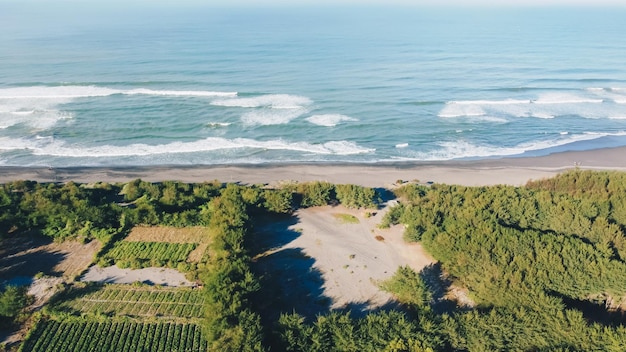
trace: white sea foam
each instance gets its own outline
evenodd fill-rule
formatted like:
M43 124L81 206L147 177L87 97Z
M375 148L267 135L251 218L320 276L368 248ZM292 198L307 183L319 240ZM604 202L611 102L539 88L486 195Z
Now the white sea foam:
M557 147L580 141L587 141L609 136L624 136L626 133L596 133L590 132L586 133L573 135L569 134L561 134L560 138L553 140L538 141L526 143L522 143L512 147L499 147L491 145L478 145L465 141L443 142L439 143L440 148L434 151L426 152L416 152L411 155L414 159L429 161L448 160L466 158L519 155L525 152L540 150Z
M563 94L552 93L548 94L541 95L538 99L530 101L534 104L582 104L587 103L596 104L601 103L605 100L601 99L595 99L587 97L582 97L577 95L569 94Z
M232 97L237 96L238 92L227 92L205 91L187 91L165 90L138 89L137 89L132 89L134 90L121 91L122 94L135 95L141 94L142 95L172 96L206 97Z
M261 109L249 111L241 116L242 122L246 125L271 125L286 124L309 111L303 107L298 109Z
M86 97L108 96L114 94L120 94L120 90L101 87L89 86L33 86L31 87L21 87L0 89L0 99L26 99L30 98L51 99L68 99Z
M311 104L312 102L309 98L301 96L284 94L271 94L267 95L263 95L255 97L224 99L214 100L211 105L230 107L257 108L262 107L267 107L277 109L300 109Z
M13 111L7 112L14 115L22 116L31 115L35 113L35 110L31 110L29 111Z
M212 137L191 142L174 142L165 144L151 145L140 143L122 146L107 145L88 147L77 145L71 145L63 141L50 137L32 139L20 138L0 138L0 150L8 151L15 150L29 150L32 154L40 156L50 156L80 158L125 157L139 157L163 154L172 154L206 152L233 149L247 148L265 150L279 150L296 151L315 154L350 155L375 152L375 149L365 148L349 141L331 141L320 144L316 144L305 142L288 142L281 140L260 141L244 138L227 139L218 137Z
M530 103L530 100L504 99L506 100L478 100L456 101L452 101L446 104L455 105L453 104L462 105L502 105L521 104L525 104Z
M532 114L531 117L534 117L544 119L552 119L556 116L548 113L536 112Z
M626 103L626 94L625 96L626 91L619 88L588 88L587 90L597 96L602 98L611 100L616 103L621 104Z
M23 138L0 137L0 151L28 150L34 150L38 144L36 140L32 140Z
M73 117L71 113L60 111L59 106L73 101L80 98L109 96L119 94L138 95L136 94L167 96L230 97L236 96L237 92L189 91L159 90L142 89L124 90L93 86L32 86L30 87L0 88L0 129L5 129L14 125L24 124L36 129L49 129L59 121Z
M24 87L6 88L0 89L0 99L27 99L31 98L46 99L70 99L90 97L100 97L120 94L137 95L135 94L168 96L191 96L214 97L223 97L236 96L237 92L194 91L159 90L143 89L135 89L127 90L93 86L33 86L29 87Z
M0 129L4 129L21 124L26 125L36 130L42 130L47 129L55 125L58 121L73 118L72 114L67 112L51 110L43 110L41 111L32 111L24 112L20 111L16 112L0 113Z
M480 105L458 104L451 102L452 103L447 103L445 107L439 112L438 116L444 118L452 118L472 116L480 116L485 115L485 112Z
M358 145L352 142L346 141L331 141L323 144L324 149L330 151L330 154L324 151L322 154L348 155L360 154L371 153L375 152L375 148L365 148Z
M231 125L231 123L227 122L210 122L206 124L208 125L206 126L214 128L221 127L226 127Z
M508 117L552 119L559 116L576 115L586 118L605 118L613 113L615 106L611 104L604 104L608 101L622 102L626 103L626 96L616 94L601 88L591 88L586 90L588 94L556 93L544 93L533 99L478 100L456 101L448 102L439 113L438 117L458 117L469 118L475 121L488 121L487 117L503 118Z
M487 115L482 115L484 116L471 116L466 119L472 122L483 122L502 123L506 123L509 121L508 120L504 118Z
M319 115L313 115L305 119L309 122L316 125L329 127L333 127L342 122L353 121L358 121L357 119L345 115L337 114L323 114Z

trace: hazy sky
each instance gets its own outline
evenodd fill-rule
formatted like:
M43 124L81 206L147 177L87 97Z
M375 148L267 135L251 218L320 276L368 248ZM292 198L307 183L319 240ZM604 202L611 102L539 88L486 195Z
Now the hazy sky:
M303 4L317 5L364 4L391 5L426 6L458 5L467 6L477 5L486 6L531 6L554 6L558 5L566 6L570 5L574 6L587 5L591 6L606 5L615 5L626 6L626 0L503 0L499 1L495 0L294 0L212 0L207 3L219 5L248 5L253 6L277 4L293 6ZM184 1L194 2L197 0L185 0ZM166 2L168 0L157 0Z
M135 4L146 5L164 5L171 6L196 4L200 4L204 6L211 6L226 7L235 5L256 7L270 5L283 5L288 6L311 5L342 5L346 4L353 5L381 5L430 6L448 6L452 5L459 6L492 6L496 7L519 6L605 6L609 5L626 7L626 0L499 0L501 1L493 0L207 0L121 0L97 1L89 3L79 0L56 0L55 4L71 4L90 5L100 6L107 3L119 3L129 5ZM49 0L0 0L0 10L3 3L49 3Z

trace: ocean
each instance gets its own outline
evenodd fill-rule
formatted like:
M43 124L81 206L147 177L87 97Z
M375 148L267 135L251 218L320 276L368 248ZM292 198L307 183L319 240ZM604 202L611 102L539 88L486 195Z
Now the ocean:
M365 163L429 161L544 155L560 151L626 146L626 8L541 7L535 8L356 6L273 6L269 7L217 6L188 3L182 6L116 3L112 6L66 2L61 5L12 1L0 3L0 165L60 167L83 166L185 165L354 162Z

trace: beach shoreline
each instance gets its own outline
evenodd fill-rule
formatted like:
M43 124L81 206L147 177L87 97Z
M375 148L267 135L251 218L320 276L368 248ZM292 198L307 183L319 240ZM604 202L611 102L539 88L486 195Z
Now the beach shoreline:
M326 181L339 184L349 183L370 187L388 187L399 180L480 186L499 184L522 185L531 180L547 178L572 169L615 170L626 171L626 147L618 147L579 151L569 151L534 157L512 157L470 160L386 162L372 163L275 163L253 164L191 165L153 165L130 167L32 167L4 166L0 167L0 184L17 180L32 180L40 182L67 182L71 181L83 183L100 182L126 182L139 178L146 181L156 182L170 180L192 183L217 180L223 182L247 184L276 184L282 182Z

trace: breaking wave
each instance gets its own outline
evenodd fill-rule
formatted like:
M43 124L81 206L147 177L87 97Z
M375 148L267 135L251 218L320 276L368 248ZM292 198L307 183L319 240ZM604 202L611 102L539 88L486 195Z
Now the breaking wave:
M347 155L369 153L374 152L375 149L361 147L355 143L347 141L331 141L317 144L305 142L290 142L279 140L260 141L246 138L229 139L217 137L212 137L191 142L176 142L152 145L140 143L122 146L109 145L91 146L72 145L52 137L39 137L34 139L18 138L0 138L0 151L28 150L31 154L39 156L49 156L79 158L92 158L142 156L148 156L160 154L174 154L208 152L232 149L241 149L245 148L263 150L280 150L293 151L316 154L339 155Z
M442 118L475 118L479 116L487 116L499 118L520 118L527 117L531 118L550 119L561 116L577 116L594 119L607 117L620 110L615 104L626 103L626 95L614 89L588 88L580 94L557 92L546 93L530 99L477 100L448 101L437 115ZM480 121L489 121L482 118Z
M316 125L330 127L334 127L342 122L359 121L355 118L344 115L338 114L324 114L320 115L313 115L305 119L309 122Z
M571 143L594 140L609 136L626 136L626 133L586 133L573 135L568 133L560 133L557 139L524 143L511 147L500 147L486 144L480 145L464 141L448 141L438 143L439 148L435 150L426 152L417 152L411 153L410 157L416 160L433 161L438 161L469 158L476 158L502 156L509 156L520 155L526 152L544 150L567 145Z

